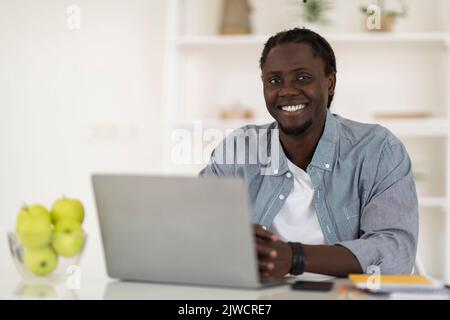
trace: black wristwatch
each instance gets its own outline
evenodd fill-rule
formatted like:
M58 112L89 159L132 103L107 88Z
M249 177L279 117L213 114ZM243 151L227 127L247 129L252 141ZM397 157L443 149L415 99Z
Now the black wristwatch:
M304 258L303 247L301 243L288 242L291 247L292 251L292 264L291 269L289 273L292 275L301 275L304 271Z

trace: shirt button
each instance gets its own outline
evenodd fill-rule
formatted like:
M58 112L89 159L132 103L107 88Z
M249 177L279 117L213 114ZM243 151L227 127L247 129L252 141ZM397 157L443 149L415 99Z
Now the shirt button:
M325 168L328 168L326 169L330 168L330 164L326 163L325 166Z
M284 200L285 196L282 194L280 194L279 197L280 200Z
M289 172L286 174L287 178L291 178L292 176L293 175Z

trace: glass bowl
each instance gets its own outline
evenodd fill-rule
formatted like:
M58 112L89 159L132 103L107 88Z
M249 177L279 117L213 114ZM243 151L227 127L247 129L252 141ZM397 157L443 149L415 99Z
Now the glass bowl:
M34 283L20 282L13 293L15 299L26 300L79 300L80 298L78 295L77 290L71 290L61 283L60 284L48 283Z
M70 257L66 257L56 254L51 245L47 247L48 249L56 255L56 267L49 270L54 269L50 272L46 272L43 274L38 274L30 270L30 269L26 264L24 260L26 250L30 250L23 245L19 239L18 235L14 232L8 232L7 236L10 252L15 266L17 270L22 277L25 283L30 284L30 283L35 284L57 283L68 280L70 276L73 276L79 269L79 265L83 252L86 247L87 238L87 234L83 233L84 237L84 241L81 248L76 255ZM46 258L53 264L55 263L54 256L50 253L50 257L38 258L36 263L47 263ZM43 262L38 262L40 258Z

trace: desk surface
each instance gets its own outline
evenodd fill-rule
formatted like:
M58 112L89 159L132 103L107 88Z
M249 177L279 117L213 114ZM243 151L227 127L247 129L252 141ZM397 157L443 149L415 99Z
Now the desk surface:
M210 287L191 286L164 284L119 281L103 277L90 278L83 275L80 290L68 290L65 283L53 284L28 284L23 282L18 274L1 274L0 299L96 299L114 299L125 300L129 299L181 300L267 300L275 299L292 300L304 300L319 299L324 300L347 299L371 299L375 297L348 289L348 279L335 279L319 275L308 274L298 277L298 279L315 281L332 280L336 283L330 292L317 292L292 290L289 284L258 290L250 290Z

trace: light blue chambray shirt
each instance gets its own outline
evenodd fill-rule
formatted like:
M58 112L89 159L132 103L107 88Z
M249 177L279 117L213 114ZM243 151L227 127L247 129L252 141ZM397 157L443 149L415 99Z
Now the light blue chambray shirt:
M411 274L416 255L418 234L418 202L410 159L404 146L390 131L380 125L355 122L327 111L325 127L310 164L306 168L314 187L314 205L321 228L327 243L346 247L356 256L364 272L368 272L368 266L379 266L381 274ZM200 172L200 176L230 176L243 178L247 187L252 213L252 223L263 225L270 230L274 219L292 190L294 183L288 167L286 157L279 141L277 122L260 126L248 125L227 136L213 151L209 164ZM231 163L224 160L231 147L237 151L236 138L254 139L262 149L266 148L267 154L266 161L259 159L258 163L236 161ZM249 160L255 151L249 143L244 146L245 159ZM272 165L274 153L278 162L276 166ZM264 136L257 133L261 131L268 131ZM222 160L218 161L218 153Z

